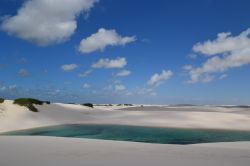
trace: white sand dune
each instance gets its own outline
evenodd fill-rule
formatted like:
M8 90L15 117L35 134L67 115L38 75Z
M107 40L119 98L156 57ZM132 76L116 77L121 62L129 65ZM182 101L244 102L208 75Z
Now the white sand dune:
M196 145L170 145L150 144L114 141L96 140L85 139L67 138L45 137L4 137L6 136L0 138L0 165L3 166L77 166L81 165L88 166L157 166L162 166L166 165L171 166L240 166L249 166L250 160L250 142L226 143L206 144Z
M205 106L188 106L182 107L174 106L148 106L140 107L132 106L134 107L114 106L100 106L93 109L85 106L69 104L63 104L57 103L49 105L45 104L41 106L37 105L39 112L35 113L30 111L25 107L21 107L13 104L13 101L8 100L1 104L0 105L0 132L45 126L61 124L84 123L116 124L137 125L146 126L169 127L192 128L206 128L221 129L244 130L250 130L250 108L229 108Z

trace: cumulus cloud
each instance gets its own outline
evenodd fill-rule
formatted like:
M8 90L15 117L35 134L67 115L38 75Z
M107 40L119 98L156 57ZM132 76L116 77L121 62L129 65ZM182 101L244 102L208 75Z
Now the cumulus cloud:
M90 53L96 51L102 51L108 46L119 46L119 45L123 46L136 40L136 37L134 36L129 36L123 37L116 32L117 31L113 29L109 30L102 28L100 29L99 29L97 33L93 34L80 42L79 48L78 48L81 53Z
M127 64L126 58L122 57L119 57L115 59L111 59L105 58L107 59L101 59L97 62L93 64L92 63L92 68L108 68L106 69L113 68L122 68L126 66Z
M29 75L29 74L28 70L24 69L20 69L18 73L18 76L23 77L25 77Z
M202 82L206 81L208 77L212 78L215 73L223 73L228 70L234 68L240 67L245 65L250 64L250 38L249 40L250 28L239 35L234 37L230 36L231 33L220 33L217 38L213 41L207 41L203 43L199 43L194 46L194 51L202 53L202 54L212 56L199 67L190 67L187 71L190 77L189 83L195 83L200 81Z
M73 70L77 68L79 66L76 64L64 64L66 65L62 65L61 68L64 72L68 72Z
M86 77L94 71L91 70L86 70L88 71L84 71L84 72L79 74L79 77Z
M125 77L130 75L132 73L128 70L123 70L119 72L115 75L118 77Z
M77 24L76 17L82 13L87 13L94 5L99 0L29 0L24 2L24 3L15 16L6 16L1 26L1 29L9 34L34 43L41 46L49 45L50 44L63 42L71 37L77 28Z
M121 84L117 84L116 86L115 84L115 90L118 91L122 91L126 89L126 87L125 86Z
M148 82L149 85L152 86L158 86L166 81L172 77L173 73L171 70L163 70L162 73L158 74L159 73L156 73L153 75L152 76Z
M229 32L224 32L220 33L217 35L217 39L213 40L214 41L209 40L203 43L198 43L193 46L193 51L196 52L200 53L204 55L210 56L223 53L235 51L240 51L243 49L249 48L250 46L250 38L249 40L250 29L246 29L248 30L242 32L240 35L236 36L231 36L233 35Z

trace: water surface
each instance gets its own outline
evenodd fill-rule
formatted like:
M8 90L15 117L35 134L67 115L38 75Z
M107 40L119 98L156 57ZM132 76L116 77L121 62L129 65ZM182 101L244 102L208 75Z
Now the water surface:
M165 128L147 127L130 126L122 125L102 125L80 124L73 124L69 125L64 125L45 127L16 131L8 132L1 135L18 135L41 136L52 136L63 137L86 138L98 139L111 140L128 141L139 142L154 143L167 144L194 144L199 143L222 142L247 141L250 141L250 131L241 131L219 130L190 129Z

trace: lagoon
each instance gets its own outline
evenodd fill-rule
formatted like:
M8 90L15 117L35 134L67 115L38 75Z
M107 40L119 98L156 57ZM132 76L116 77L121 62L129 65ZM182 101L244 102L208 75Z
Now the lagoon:
M80 124L69 124L65 125L62 125L45 127L23 130L7 132L0 135L17 135L40 136L48 136L65 137L84 138L95 139L112 140L123 141L142 142L147 143L170 144L181 144L179 145L191 144L204 143L221 142L250 141L250 131L221 130L203 129L191 129L169 128L146 127L136 126L120 125Z

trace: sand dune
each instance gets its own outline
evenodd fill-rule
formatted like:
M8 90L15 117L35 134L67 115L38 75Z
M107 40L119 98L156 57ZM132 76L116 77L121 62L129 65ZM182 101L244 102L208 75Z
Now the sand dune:
M94 108L90 108L85 106L79 105L55 103L49 105L45 104L41 106L37 105L39 112L35 113L30 111L25 107L14 105L12 101L8 100L1 104L0 105L0 132L22 129L45 126L61 124L84 123L103 124L115 124L136 125L147 126L170 127L193 128L206 128L223 129L246 130L250 130L250 108L229 108L205 106L148 106L140 107L132 106L134 107L114 106L101 106Z
M224 143L219 143L192 145L174 145L152 144L129 142L97 140L69 138L18 136L0 136L0 166L51 166L77 166L81 165L92 166L126 166L130 165L143 166L160 166L165 165L178 166L182 165L191 166L209 166L213 165L226 166L248 166L250 162L250 142ZM8 100L0 105L0 132L60 124L81 123L119 124L166 127L197 128L231 129L240 130L250 130L250 108L226 107L196 106L146 106L142 107L138 106L129 107L119 106L98 106L94 109L80 105L64 104L57 103L48 105L36 106L40 112L31 112L27 108L14 105L12 101Z

